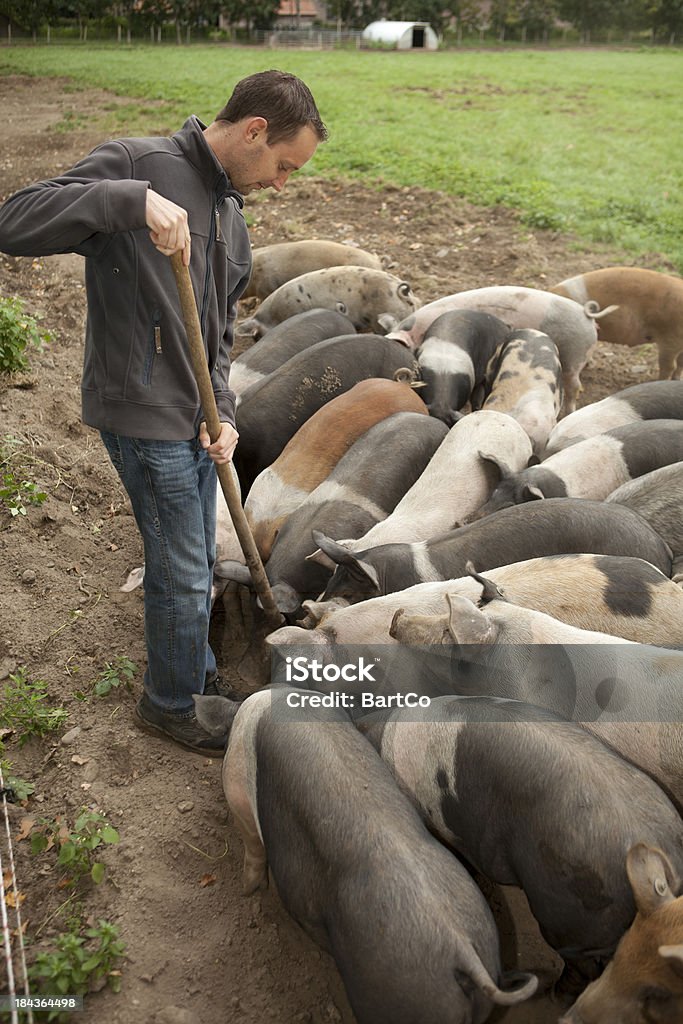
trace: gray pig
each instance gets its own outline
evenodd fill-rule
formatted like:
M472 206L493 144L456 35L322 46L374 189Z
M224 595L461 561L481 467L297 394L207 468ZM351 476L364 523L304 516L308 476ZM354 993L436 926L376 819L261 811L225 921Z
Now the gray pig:
M527 974L513 990L503 991L495 923L484 899L464 867L430 835L374 750L341 709L308 705L305 711L290 710L318 693L286 687L255 693L242 704L233 722L223 768L223 788L245 845L244 877L246 894L266 884L269 867L284 907L314 941L334 957L359 1024L479 1024L488 1018L493 1004L510 1005L528 998L536 989L537 980ZM236 706L219 698L198 698L197 717L209 729L223 735Z
M654 843L668 855L679 874L683 871L683 820L656 783L574 722L566 722L530 704L488 697L440 697L425 708L392 710L382 722L371 725L366 734L432 831L493 882L522 887L545 939L579 975L594 978L631 922L635 909L624 867L625 854L636 841Z

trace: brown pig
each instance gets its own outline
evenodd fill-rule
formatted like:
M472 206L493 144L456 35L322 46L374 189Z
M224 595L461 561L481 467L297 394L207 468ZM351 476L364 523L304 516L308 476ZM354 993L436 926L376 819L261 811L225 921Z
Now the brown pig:
M587 313L598 318L599 340L614 344L624 344L632 347L647 343L655 343L658 349L659 379L680 379L683 374L683 279L655 271L632 267L613 267L593 271L564 280L550 290L555 294L570 298L583 305Z
M620 941L613 959L599 978L590 984L565 1016L561 1019L560 1024L679 1024L683 1019L683 897L674 895L680 883L666 855L661 850L639 842L628 851L626 867L637 909L636 919Z

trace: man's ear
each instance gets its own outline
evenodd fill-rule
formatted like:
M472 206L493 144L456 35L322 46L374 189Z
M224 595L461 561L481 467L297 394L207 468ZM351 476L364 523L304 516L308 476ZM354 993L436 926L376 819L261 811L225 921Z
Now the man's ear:
M267 134L268 123L265 118L258 116L248 118L245 127L245 137L249 143L256 142L262 136Z

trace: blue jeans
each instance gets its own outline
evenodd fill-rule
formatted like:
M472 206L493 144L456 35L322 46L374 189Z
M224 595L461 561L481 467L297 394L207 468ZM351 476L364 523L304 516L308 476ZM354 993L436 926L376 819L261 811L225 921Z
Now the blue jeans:
M143 683L147 697L159 711L184 716L194 712L193 693L203 693L206 679L216 673L216 661L208 641L216 526L216 466L196 440L175 442L136 439L101 431L102 439L130 498L137 524L144 542L145 567L144 584L145 632L148 662Z

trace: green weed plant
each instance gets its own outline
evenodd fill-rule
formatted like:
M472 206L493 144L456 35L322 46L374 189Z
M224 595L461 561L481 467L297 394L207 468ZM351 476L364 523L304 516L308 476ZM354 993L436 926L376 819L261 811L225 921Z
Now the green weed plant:
M0 689L0 726L12 730L17 736L20 747L33 736L42 737L63 726L69 713L61 707L53 707L47 704L48 697L47 684L42 679L30 680L25 667L20 667L14 673L10 673L8 679Z
M36 318L26 313L22 300L12 297L0 297L0 373L9 374L28 369L27 352L30 346L40 348L51 339L48 331L40 331Z

